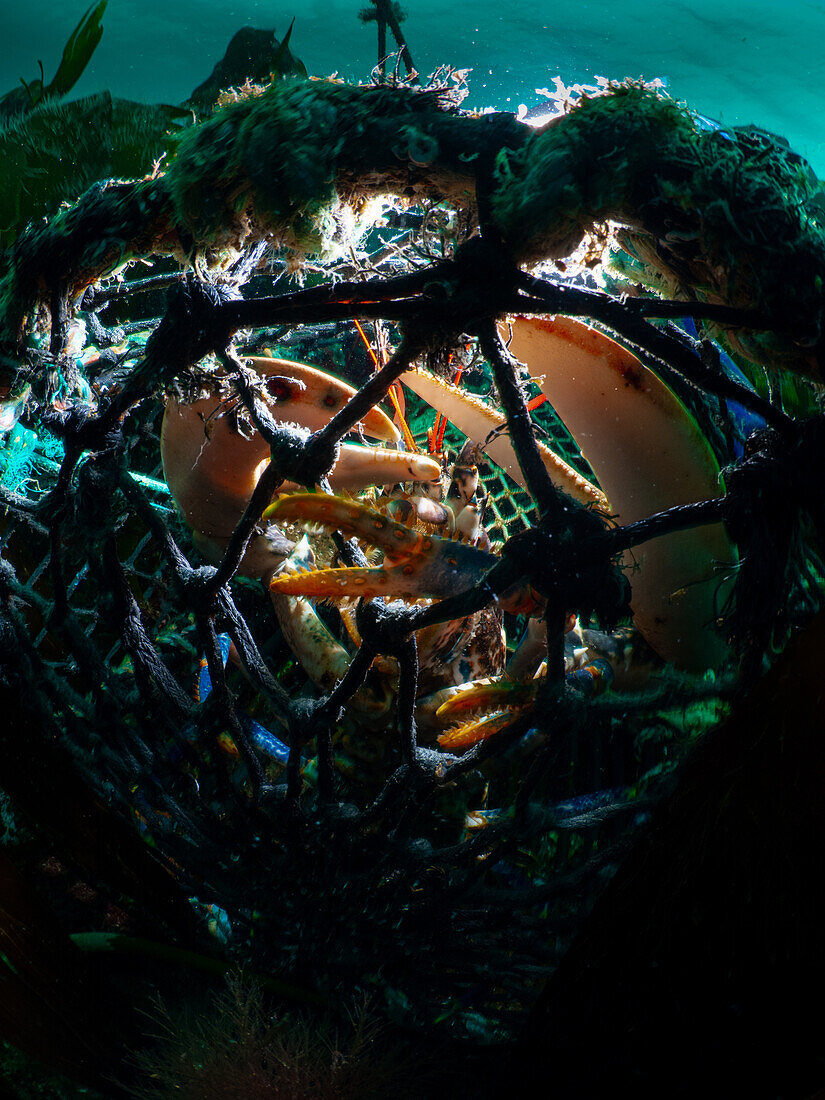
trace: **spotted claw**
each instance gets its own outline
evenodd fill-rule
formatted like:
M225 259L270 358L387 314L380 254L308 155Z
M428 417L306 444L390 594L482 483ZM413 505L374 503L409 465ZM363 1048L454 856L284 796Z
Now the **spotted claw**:
M486 714L505 710L511 714L534 704L537 691L543 681L539 679L516 683L504 680L494 681L488 678L462 684L436 711L435 718L440 724L478 714Z
M452 752L459 749L471 748L476 744L500 732L512 722L514 715L510 712L499 712L477 721L461 725L440 735L437 742L441 748Z
M330 530L338 530L347 537L354 536L384 552L384 561L379 567L326 569L298 575L280 575L269 584L272 591L321 598L340 598L344 596L421 598L440 598L469 591L498 561L495 555L455 541L420 533L364 505L325 494L292 494L283 496L267 509L263 516L271 521L316 524Z

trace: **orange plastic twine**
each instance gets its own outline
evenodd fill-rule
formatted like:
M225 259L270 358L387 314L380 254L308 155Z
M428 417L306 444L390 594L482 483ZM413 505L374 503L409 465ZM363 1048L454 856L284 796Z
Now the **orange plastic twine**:
M433 428L427 433L429 452L431 454L440 453L442 449L444 436L448 420L444 414L437 413ZM460 365L457 369L452 385L458 385L462 376L463 370L463 366ZM448 362L452 362L452 354L450 354Z
M387 393L395 411L396 419L401 429L408 451L418 452L418 448L415 443L411 432L402 411L396 388L400 388L400 382L394 382ZM376 370L380 367L379 360L368 339L359 321L354 318L354 323L372 359Z

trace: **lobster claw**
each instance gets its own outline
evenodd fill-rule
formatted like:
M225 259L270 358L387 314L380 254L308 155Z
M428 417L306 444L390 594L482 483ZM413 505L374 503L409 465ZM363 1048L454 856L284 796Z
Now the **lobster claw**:
M257 432L249 439L234 426L226 405L211 397L184 405L169 397L161 430L161 452L166 482L205 557L213 563L220 560L270 458L270 447ZM330 375L304 364L275 359L251 359L254 368L262 376L270 417L279 422L289 421L309 430L319 430L354 394L356 390ZM432 479L440 473L440 465L428 456L402 453L394 449L343 443L337 463L329 475L334 489L355 490L378 484ZM264 533L252 540L239 572L249 575L268 576L289 552L289 547ZM381 410L373 407L365 416L361 427L366 434L394 445L400 439L398 430Z
M280 574L269 583L271 591L320 598L365 597L386 596L406 598L440 598L468 591L497 563L497 557L485 551L437 536L422 534L362 504L323 494L293 494L280 497L263 515L271 521L313 524L340 531L347 537L354 536L384 552L383 564L377 567L324 569L298 575Z

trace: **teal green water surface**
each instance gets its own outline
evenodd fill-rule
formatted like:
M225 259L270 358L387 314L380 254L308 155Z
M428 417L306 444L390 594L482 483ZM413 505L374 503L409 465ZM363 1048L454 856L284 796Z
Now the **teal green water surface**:
M442 64L471 69L469 105L516 110L521 103L531 106L542 98L537 92L560 74L565 83L593 81L594 76L664 78L672 94L707 115L728 124L757 124L785 136L825 177L825 111L822 107L822 76L825 69L825 4L820 0L693 0L593 0L563 6L544 0L477 0L469 4L449 4L436 0L403 0L404 30L417 67L425 74ZM313 75L337 73L350 80L366 80L376 59L376 25L365 26L357 17L366 0L235 0L109 0L101 44L74 94L86 94L106 88L116 95L149 101L180 102L208 75L234 32L244 25L275 30L280 37L295 16L292 47ZM85 1L28 0L21 4L3 3L0 20L0 90L37 76L37 59L43 60L47 81L57 68L64 43L86 7Z

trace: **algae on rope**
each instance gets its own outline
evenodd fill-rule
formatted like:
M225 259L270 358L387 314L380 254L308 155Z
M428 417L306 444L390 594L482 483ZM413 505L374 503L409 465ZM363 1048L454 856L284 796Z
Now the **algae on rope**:
M825 260L820 187L807 164L778 141L751 131L706 131L690 112L658 89L637 82L611 83L584 95L543 128L532 133L508 115L473 116L456 109L454 90L440 87L418 91L405 86L352 86L333 81L276 82L261 96L229 104L208 121L183 133L165 174L157 178L94 187L47 226L31 228L8 252L0 293L0 334L14 346L21 338L25 319L61 280L76 294L132 257L166 253L218 266L231 254L263 238L301 258L309 254L331 257L356 241L381 213L370 201L388 193L413 200L445 199L460 209L475 211L478 188L507 252L517 264L567 256L592 226L610 220L626 226L645 247L644 262L682 298L753 309L761 331L738 331L735 350L755 360L820 377L822 272Z

